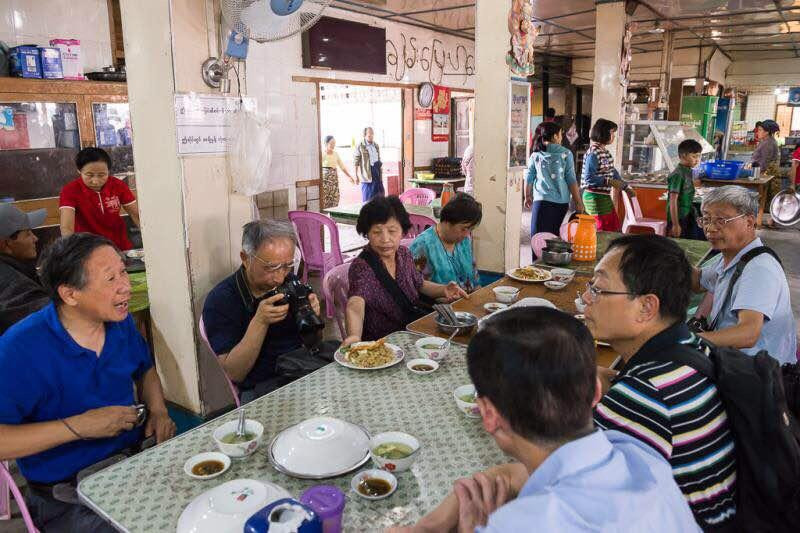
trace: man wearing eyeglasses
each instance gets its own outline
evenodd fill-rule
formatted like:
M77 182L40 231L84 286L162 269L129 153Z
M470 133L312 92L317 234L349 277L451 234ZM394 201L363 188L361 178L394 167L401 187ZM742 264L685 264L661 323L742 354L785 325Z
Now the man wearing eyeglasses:
M764 246L755 229L758 204L757 195L740 186L726 186L710 190L703 199L701 224L712 247L720 252L719 258L700 270L695 268L693 279L694 292L712 291L714 295L713 307L707 320L710 330L700 335L717 345L736 348L753 355L764 349L781 363L795 362L797 345L795 320L791 308L789 287L784 271L778 260L769 253L761 253L748 261L731 292L729 288L738 264L749 251Z
M279 305L285 295L281 294L263 298L269 291L281 285L289 274L293 274L296 266L295 253L297 242L293 226L288 221L260 220L246 224L243 230L241 258L242 265L235 273L218 284L207 296L202 313L204 327L210 346L218 356L223 369L231 380L238 386L242 403L255 399L289 382L291 378L278 375L276 365L277 357L298 350L304 350L295 320L289 314L289 304ZM313 292L308 298L314 312L320 315L320 302Z

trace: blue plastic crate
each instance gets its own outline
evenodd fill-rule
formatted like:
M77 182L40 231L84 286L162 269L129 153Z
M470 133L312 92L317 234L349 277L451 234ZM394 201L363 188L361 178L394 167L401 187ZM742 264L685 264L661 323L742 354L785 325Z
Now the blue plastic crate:
M709 179L728 180L732 180L737 178L744 164L742 161L726 160L719 160L717 161L710 161L703 163L703 172Z

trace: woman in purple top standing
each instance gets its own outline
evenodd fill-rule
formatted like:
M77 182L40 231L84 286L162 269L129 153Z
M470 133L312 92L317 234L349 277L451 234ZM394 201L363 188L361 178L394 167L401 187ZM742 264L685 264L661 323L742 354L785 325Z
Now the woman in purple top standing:
M342 344L346 346L362 340L369 341L379 339L395 331L404 330L406 325L427 313L420 305L420 295L447 301L470 297L454 282L443 285L424 280L421 274L415 267L412 255L408 249L400 246L400 242L411 226L408 214L397 196L379 197L373 199L361 208L356 227L358 233L368 239L368 244L357 258L353 261L349 270L349 297L346 310L346 323L347 337Z

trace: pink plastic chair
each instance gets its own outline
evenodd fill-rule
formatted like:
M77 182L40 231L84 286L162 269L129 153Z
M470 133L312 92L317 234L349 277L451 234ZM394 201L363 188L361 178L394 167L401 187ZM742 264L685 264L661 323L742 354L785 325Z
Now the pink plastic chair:
M333 220L325 215L319 213L304 211L289 211L288 218L295 226L299 241L302 259L305 265L303 272L303 282L307 282L309 271L319 271L322 278L334 267L352 258L343 256L340 247L338 228ZM324 252L324 228L328 228L330 235L331 252Z
M622 229L623 233L632 233L627 230L632 226L640 226L652 228L655 233L662 236L666 236L666 221L650 218L644 218L637 197L630 198L628 194L622 193L621 195L625 209L625 218Z
M10 473L7 461L0 461L0 517L6 519L10 519L10 500L8 496L9 489L17 503L25 525L29 533L40 533L34 523L21 493Z
M345 263L335 267L329 271L323 279L322 287L323 293L326 303L326 312L328 319L335 319L343 340L347 335L344 320L348 296L349 284L349 273L350 263Z
M411 228L406 235L406 238L414 238L420 234L428 228L436 225L436 221L434 219L424 215L415 214L409 213L409 217L411 224Z
M425 206L429 206L436 197L435 191L425 188L410 188L399 195L399 199L404 203L414 205Z
M228 384L234 400L236 407L240 408L240 402L238 390L220 363L220 369ZM200 317L199 324L199 332L206 345L217 361L219 363L218 357L211 346L206 333L202 316Z
M558 239L558 236L548 232L539 232L534 235L531 239L531 247L537 258L542 256L542 251L547 245L546 240L551 239Z

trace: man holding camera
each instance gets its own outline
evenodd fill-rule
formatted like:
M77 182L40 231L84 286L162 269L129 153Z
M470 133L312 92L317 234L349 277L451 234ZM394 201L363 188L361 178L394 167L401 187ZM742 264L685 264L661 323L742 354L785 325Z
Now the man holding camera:
M298 282L294 275L297 241L293 226L288 221L260 220L246 224L243 230L241 258L243 264L235 273L222 281L210 292L204 304L202 319L208 341L227 375L239 387L241 403L245 403L270 392L325 363L325 358L319 356L319 333L324 325L319 318L320 304L316 295L306 286ZM328 343L324 343L323 354L333 353Z

